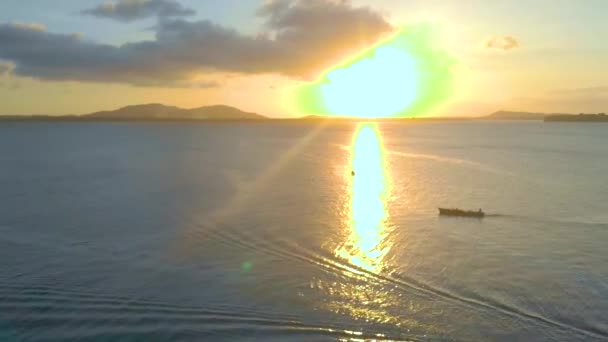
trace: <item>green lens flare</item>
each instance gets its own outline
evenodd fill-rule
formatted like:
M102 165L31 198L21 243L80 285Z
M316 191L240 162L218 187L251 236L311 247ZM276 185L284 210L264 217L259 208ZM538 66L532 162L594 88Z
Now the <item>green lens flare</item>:
M387 40L324 73L317 82L299 86L292 90L289 100L290 104L299 112L305 114L349 116L370 118L377 117L410 117L423 116L450 98L452 93L456 61L437 43L440 33L438 27L432 24L419 24L404 28Z
M253 268L253 263L249 261L245 261L247 262L243 262L243 264L241 266L242 271L245 272L250 272Z

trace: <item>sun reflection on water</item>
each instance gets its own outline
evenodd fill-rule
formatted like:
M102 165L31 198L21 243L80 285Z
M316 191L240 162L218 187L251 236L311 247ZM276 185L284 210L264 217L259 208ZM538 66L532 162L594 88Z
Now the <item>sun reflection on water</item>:
M392 262L389 254L394 243L389 216L393 187L385 150L377 123L364 122L357 126L350 148L350 156L349 169L343 173L348 179L348 189L344 194L344 220L342 224L343 229L340 239L332 250L343 270L341 277L329 281L325 279L316 279L311 282L311 288L323 292L321 307L341 315L346 315L357 321L376 323L399 329L407 329L419 327L419 323L405 313L414 310L410 302L404 302L405 296L391 281L378 281L392 277Z
M375 123L361 123L356 131L351 148L351 165L353 173L350 181L349 222L348 226L350 231L346 242L336 249L335 254L339 257L346 260L351 264L367 271L378 273L383 269L383 261L390 248L388 244L383 243L387 237L386 222L388 218L387 202L391 191L391 182L387 171L384 151L379 132Z

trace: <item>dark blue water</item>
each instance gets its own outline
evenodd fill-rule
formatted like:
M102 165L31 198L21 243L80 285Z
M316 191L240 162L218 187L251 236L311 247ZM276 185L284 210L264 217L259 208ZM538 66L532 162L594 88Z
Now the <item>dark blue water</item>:
M228 341L437 340L476 341L591 341L608 339L608 150L608 125L587 124L495 123L328 124L270 122L262 123L165 124L145 123L0 123L0 341ZM490 215L482 220L437 217L437 206L483 209Z

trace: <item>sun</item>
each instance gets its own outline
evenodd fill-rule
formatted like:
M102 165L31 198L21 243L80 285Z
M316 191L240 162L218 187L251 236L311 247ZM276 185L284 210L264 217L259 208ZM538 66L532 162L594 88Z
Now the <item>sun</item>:
M363 59L348 67L334 70L327 74L328 83L321 86L321 92L326 106L332 113L345 116L368 117L385 117L405 109L414 100L416 93L416 78L415 61L406 52L391 46L384 46L375 50L372 57Z
M452 93L456 60L439 44L440 28L430 23L424 23L403 28L387 39L335 66L323 73L317 81L295 87L290 93L288 102L294 111L307 115L346 116L367 118L424 116L436 107L449 99Z

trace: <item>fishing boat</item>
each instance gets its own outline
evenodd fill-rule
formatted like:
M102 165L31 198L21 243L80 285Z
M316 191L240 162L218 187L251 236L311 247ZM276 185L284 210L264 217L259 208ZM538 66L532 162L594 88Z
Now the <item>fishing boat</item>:
M444 216L468 217L484 218L485 214L480 208L477 212L475 211L463 210L455 208L438 208L439 210L439 215Z

